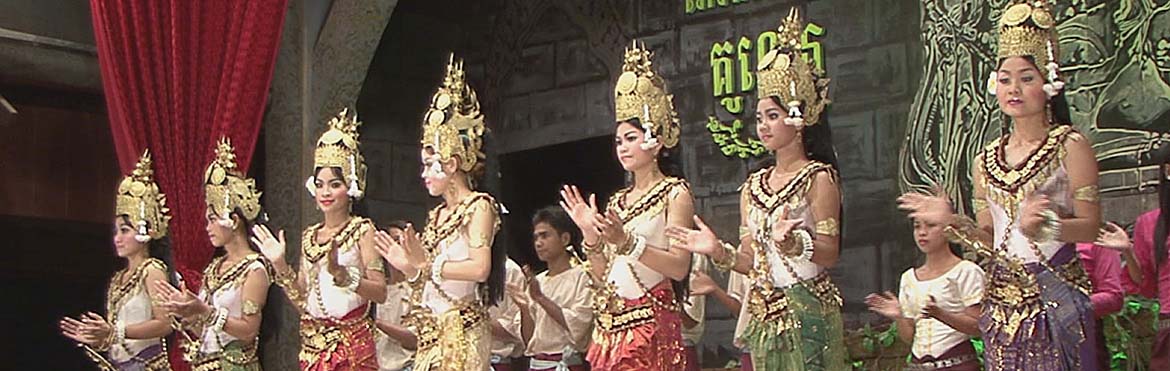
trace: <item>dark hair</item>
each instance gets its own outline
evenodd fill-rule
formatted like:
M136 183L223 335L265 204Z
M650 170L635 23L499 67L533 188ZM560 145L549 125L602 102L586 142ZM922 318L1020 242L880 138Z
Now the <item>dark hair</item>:
M506 236L502 236L499 234L506 234L505 219L498 215L500 225L499 232L493 240L491 248L491 264L490 271L487 283L487 305L496 305L503 297L505 291L506 277L507 243L504 242ZM491 207L500 207L493 203Z
M1061 90L1057 95L1050 97L1048 104L1051 116L1052 124L1057 125L1071 125L1071 117L1069 105L1065 96L1065 91ZM1001 136L1006 137L1009 133L1011 120L1009 116L1001 111ZM1040 69L1033 56L1021 56L1039 71ZM1006 58L999 60L997 66L1001 66ZM1041 77L1046 83L1050 83L1045 75Z
M348 197L348 201L350 202L351 210L350 214L357 216L364 216L368 214L367 206L364 199L359 199L352 197ZM343 173L340 167L332 166L334 167L328 167L336 178L344 180L346 177ZM314 169L314 179L317 173L319 173L322 168L318 167ZM349 183L346 183L348 188Z
M532 218L532 224L546 223L559 233L568 233L570 236L570 250L572 255L579 259L584 259L584 255L580 248L580 243L582 239L582 235L580 231L569 215L562 209L558 206L547 206L536 211Z
M806 155L809 159L831 165L834 169L838 169L837 155L833 146L831 127L828 122L827 117L827 109L821 112L821 117L815 125L809 125L804 127L802 133L802 144L804 147ZM777 105L783 107L784 105L777 96L769 96L768 98Z
M1167 169L1170 168L1170 143L1167 143L1154 150L1150 153L1149 163L1160 163L1158 176L1159 180L1158 191L1159 208L1160 212L1154 233L1153 247L1156 261L1155 268L1160 267L1166 259L1168 254L1167 247L1168 238L1170 234L1170 181L1166 174Z
M679 150L680 146L677 145L671 148L662 147L657 156L657 162L659 169L664 175L672 177L685 178L684 173L679 158L680 157ZM627 122L640 132L645 133L639 118L633 118L628 120L617 121L615 125L620 125Z
M167 282L174 286L178 287L178 281L170 247L171 243L170 235L166 235L161 238L153 239L147 242L147 251L149 256L160 260L166 265L166 271L165 273ZM128 215L119 215L119 220L128 225L133 225L130 220Z
M1155 228L1154 241L1153 247L1155 251L1156 267L1160 267L1162 263L1166 260L1168 252L1167 250L1168 234L1170 234L1170 179L1167 179L1165 173L1170 164L1163 164L1160 168L1163 174L1159 174L1160 179L1159 184L1159 202L1160 214Z
M408 229L409 222L399 219L397 220L393 220L387 223L385 229L394 228L404 231Z

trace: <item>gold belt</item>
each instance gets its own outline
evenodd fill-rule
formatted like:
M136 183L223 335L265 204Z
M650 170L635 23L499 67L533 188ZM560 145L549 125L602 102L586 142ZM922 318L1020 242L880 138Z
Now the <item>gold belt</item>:
M301 332L303 351L315 354L331 351L337 346L346 335L342 332L346 329L359 326L370 326L371 324L368 317L361 315L353 318L337 320L329 319L321 319L309 316L302 316L301 321Z
M211 354L201 354L199 358L192 363L192 371L216 371L223 370L222 362L226 362L234 365L248 365L258 362L256 355L256 346L257 340L245 345L237 345L240 349L240 355L232 354L234 346L231 344L241 344L237 340L229 343L222 349L218 352Z
M419 333L417 349L425 349L438 343L441 333L433 314L429 313L425 320L418 321ZM487 316L486 310L482 309L482 306L472 305L460 305L457 309L461 320L464 328L471 328L486 320Z
M748 309L753 317L765 322L782 319L788 312L790 302L784 288L777 289L769 287L762 288L756 287L749 292ZM841 307L841 300L839 289L832 282L828 274L823 273L812 278L801 281L787 287L793 287L800 284L806 288L826 307Z
M653 322L654 318L654 312L652 304L648 299L645 302L636 306L613 311L604 311L598 314L596 322L600 329L607 332L613 332L622 331L639 326L644 324Z
M754 289L749 292L748 309L753 318L757 319L763 322L770 322L783 320L788 313L789 302L788 298L783 289Z

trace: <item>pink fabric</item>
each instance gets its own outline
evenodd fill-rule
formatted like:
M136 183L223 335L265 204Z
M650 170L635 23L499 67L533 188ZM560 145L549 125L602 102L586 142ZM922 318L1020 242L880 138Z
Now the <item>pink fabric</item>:
M1156 209L1139 216L1135 222L1132 239L1135 257L1139 263L1143 279L1140 283L1133 281L1128 274L1122 274L1122 283L1127 293L1136 294L1151 298L1157 298L1161 306L1160 313L1165 315L1170 313L1170 258L1163 262L1158 272L1157 279L1151 279L1155 274L1155 259L1153 247L1154 232L1160 212ZM1162 248L1170 248L1169 245Z
M1124 300L1124 293L1121 282L1122 269L1120 263L1120 253L1091 243L1077 243L1078 254L1084 268L1092 283L1093 291L1090 297L1096 317L1100 318L1119 311L1122 307Z
M700 371L701 369L699 361L698 354L696 346L685 346L684 351L687 361L685 369L687 371Z

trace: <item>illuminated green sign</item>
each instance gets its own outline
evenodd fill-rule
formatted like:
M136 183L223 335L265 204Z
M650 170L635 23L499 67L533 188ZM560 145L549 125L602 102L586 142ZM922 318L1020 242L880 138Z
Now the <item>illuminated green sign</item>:
M742 35L734 44L731 40L713 43L710 54L713 94L722 109L736 118L728 123L721 122L714 116L710 116L706 127L712 133L712 138L725 156L744 158L754 157L764 154L766 150L758 139L748 136L746 139L742 133L744 126L744 97L755 91L754 75L756 62L766 54L776 44L778 37L776 31L770 30L759 34L754 40ZM824 58L822 46L819 41L809 41L814 37L825 36L826 29L814 23L808 23L801 37L804 60L812 59L818 69L824 69ZM695 0L696 4L704 0Z
M732 5L744 3L748 2L748 0L685 0L685 10L686 14L692 14L721 7L728 7Z

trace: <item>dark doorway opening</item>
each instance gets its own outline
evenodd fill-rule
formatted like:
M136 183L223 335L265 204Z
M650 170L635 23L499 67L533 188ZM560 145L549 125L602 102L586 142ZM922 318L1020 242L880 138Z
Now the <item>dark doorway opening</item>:
M510 241L509 254L519 265L530 265L538 271L545 266L538 260L532 246L532 234L531 217L535 211L546 206L557 205L560 199L559 192L564 184L574 184L585 194L596 193L599 206L603 206L604 199L624 185L624 172L615 157L612 136L603 136L501 155L501 200L510 212L504 218L504 231L509 237L504 241Z

